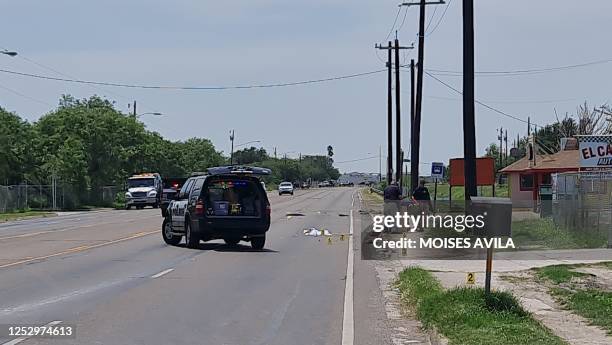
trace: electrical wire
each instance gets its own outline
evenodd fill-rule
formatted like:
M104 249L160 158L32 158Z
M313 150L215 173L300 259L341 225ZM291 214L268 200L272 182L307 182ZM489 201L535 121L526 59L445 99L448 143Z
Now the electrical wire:
M10 88L0 84L0 88L10 92L23 98L42 104L49 106L53 108L55 106L45 101L40 100L22 93Z
M397 23L397 21L401 12L402 7L401 9L401 7L399 8L392 26L389 32L384 41L388 41L389 38L393 32Z
M53 72L58 75L68 78L74 79L78 79L78 78L63 72L51 67L38 62L25 56L21 52L16 56L19 58L37 66L46 70ZM103 89L94 85L90 87L94 90L100 91L103 93L107 93L119 98L130 103L132 100L125 96L111 91L106 89ZM141 102L140 102L139 106L140 106L148 110L153 112L153 110ZM1 48L6 50L7 49L1 46L0 47Z
M530 123L530 122L521 118L507 113L500 110L480 101L475 99L474 102L488 109L506 117L525 123ZM422 71L427 75L440 83L450 89L463 96L463 92L462 92L445 82L435 76L427 71ZM536 123L531 122L531 125L538 126Z
M448 0L448 2L440 18L436 24L433 28L429 33L425 32L425 37L431 36L430 35L434 32L435 32L438 27L444 18L449 7L452 2L452 0Z
M368 160L372 159L379 158L379 156L371 156L367 157L350 160L334 162L334 164L339 164L355 162Z
M605 59L583 63L577 64L553 67L536 69L511 70L487 71L478 71L474 73L477 75L521 75L534 74L566 70L584 67L612 62L612 58L610 59ZM426 70L432 73L432 74L444 76L462 76L464 72L458 71L447 70L437 69L428 69Z
M114 82L106 82L94 81L66 78L61 78L36 74L20 72L4 69L0 69L1 73L46 80L84 84L116 87L146 89L169 90L227 90L246 89L269 88L284 87L320 83L366 76L387 71L383 69L378 70L346 75L317 79L293 82L262 84L243 85L221 86L179 86L157 85L130 84Z
M437 11L438 6L434 6L434 10L428 21L428 23L424 31L424 37L426 37L426 34L430 26Z

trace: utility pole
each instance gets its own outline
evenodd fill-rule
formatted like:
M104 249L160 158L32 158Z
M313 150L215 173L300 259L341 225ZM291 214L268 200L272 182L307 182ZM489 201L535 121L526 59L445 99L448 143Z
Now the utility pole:
M411 177L410 192L414 191L417 187L418 173L419 152L414 147L416 133L420 131L420 127L418 130L415 127L415 63L414 59L411 59L410 69L411 83L411 88L410 92L411 100L410 128L411 142L411 148L410 152L411 158Z
M414 190L417 186L418 182L419 170L420 136L421 115L422 107L423 86L424 58L425 19L425 9L426 5L431 5L444 4L444 1L428 2L425 0L421 0L417 3L403 3L399 6L411 6L420 5L419 24L418 51L418 63L415 108L413 123L414 129L413 127L411 142L412 142L411 149L411 189Z
M133 116L136 117L137 115L137 104L135 99L133 102Z
M382 148L380 144L379 147L379 182L382 182Z
M463 0L462 13L463 11L463 122L464 144L464 153L465 199L470 201L470 196L477 196L476 173L476 146L475 129L474 68L474 22L473 13L474 11L473 0Z
M387 183L391 184L393 176L393 153L392 134L393 136L392 125L393 117L392 110L393 112L392 105L392 49L393 49L391 40L388 43L388 47L376 44L375 47L377 49L388 49L388 60L386 64L388 71L387 114Z
M531 133L530 126L531 128L530 121L530 117L528 117L527 122L527 136L528 138L531 134Z
M396 181L401 191L402 186L401 184L402 176L402 164L403 156L401 146L401 117L400 106L401 102L400 93L400 59L399 52L400 48L399 41L396 36L395 43L395 92L396 114Z
M502 160L503 154L502 156L503 150L503 127L500 127L498 137L499 142L498 153L498 157L500 169L503 165L503 161Z
M234 131L233 129L230 133L231 148L230 161L230 165L233 165L233 158L234 140Z
M504 138L505 146L504 161L504 165L505 167L508 163L508 136L507 129L505 131Z

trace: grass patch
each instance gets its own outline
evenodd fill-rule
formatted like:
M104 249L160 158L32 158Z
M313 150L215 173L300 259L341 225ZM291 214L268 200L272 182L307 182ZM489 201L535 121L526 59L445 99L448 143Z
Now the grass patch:
M449 183L438 183L437 194L437 199L448 199L449 195ZM495 189L495 197L509 197L508 189L508 185L500 185L496 184ZM464 187L460 186L452 188L452 200L464 200ZM479 196L492 196L493 192L491 186L479 186L477 191ZM434 190L434 183L427 183L426 186L429 190L433 200Z
M432 274L425 270L413 267L407 269L400 273L398 284L404 302L415 307L417 316L426 328L434 328L450 340L450 344L473 345L556 344L565 344L562 340L530 316L520 305L514 296L506 292L493 292L490 296L486 296L483 289L477 288L457 288L449 290L444 290Z
M44 217L55 216L55 213L51 212L41 211L31 211L24 211L5 213L0 213L0 222L2 222L20 219L27 218L35 218Z
M545 219L531 219L512 222L512 238L516 246L520 248L525 248L534 247L550 249L568 249L591 248L600 248L605 246L607 242L606 238L603 234L570 232L556 226L552 220L544 218Z
M581 277L588 276L588 274L577 272L570 269L574 267L570 265L554 265L538 268L536 268L537 275L541 278L547 279L551 281L556 284L566 283L570 282L572 278L576 277L577 278Z
M586 290L581 290L571 294L566 300L566 306L578 314L588 319L592 324L603 328L610 334L612 334L612 292L593 289L588 289Z
M612 292L591 288L584 288L577 284L572 284L572 278L590 276L587 274L571 270L576 267L586 266L584 265L555 265L535 269L539 277L545 278L555 284L549 290L552 295L565 307L575 313L589 320L591 324L598 326L606 330L608 334L612 334ZM594 265L602 265L608 267L612 267L612 262L604 262Z

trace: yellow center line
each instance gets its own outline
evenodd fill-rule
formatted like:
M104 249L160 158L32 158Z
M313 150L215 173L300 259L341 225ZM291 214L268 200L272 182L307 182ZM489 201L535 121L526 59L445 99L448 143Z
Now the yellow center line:
M0 265L0 269L2 268L6 268L35 261L37 261L59 256L80 252L100 247L122 242L129 240L134 239L160 232L157 230L152 231L144 232L139 232L133 235L126 237L97 244L91 245L85 245L72 248L56 253L51 254L43 256L35 257L31 257L11 263Z

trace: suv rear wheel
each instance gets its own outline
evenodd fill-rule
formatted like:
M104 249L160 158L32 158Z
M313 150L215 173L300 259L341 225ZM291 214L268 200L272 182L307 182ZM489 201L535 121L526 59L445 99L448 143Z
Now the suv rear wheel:
M264 248L266 239L265 235L260 237L255 237L251 239L251 245L253 249L260 250Z
M187 247L193 249L198 248L200 240L198 235L194 233L193 232L191 228L190 222L188 219L185 224L185 242Z
M171 232L173 231L171 223L167 218L164 218L164 220L162 226L162 235L164 240L167 244L175 246L179 244L182 238L182 236L175 235Z

